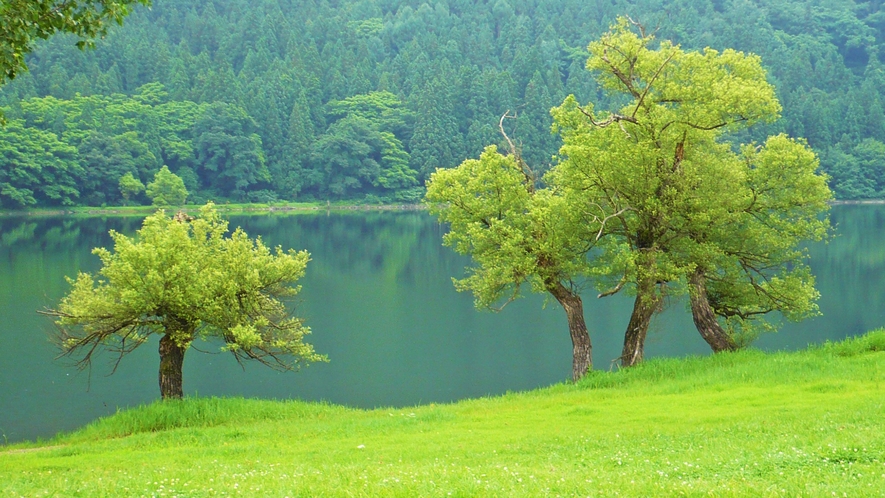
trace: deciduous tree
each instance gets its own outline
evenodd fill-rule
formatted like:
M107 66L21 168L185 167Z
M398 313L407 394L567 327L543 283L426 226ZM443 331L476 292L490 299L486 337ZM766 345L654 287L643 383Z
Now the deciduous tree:
M182 179L170 171L167 166L163 166L156 174L153 181L149 183L146 188L146 193L154 205L162 207L175 206L183 205L188 194Z
M551 189L536 189L536 177L517 155L501 155L494 146L488 146L478 159L469 159L452 169L439 169L429 178L426 198L431 212L450 225L450 230L444 237L444 243L460 253L470 255L476 265L468 269L469 276L455 282L457 290L474 292L476 308L501 310L500 301L504 300L506 304L520 296L522 286L527 285L533 292L550 293L564 309L573 346L573 380L578 380L592 368L591 343L584 317L579 285L587 270L587 237L582 237L591 227L564 203L564 198Z
M127 354L147 342L152 335L159 335L159 384L162 398L180 398L183 394L182 367L185 354L196 339L220 339L224 344L221 349L232 353L238 361L253 359L272 367L284 370L297 369L302 363L325 360L303 339L310 331L299 318L292 317L281 299L295 295L299 289L294 283L303 276L309 257L308 252L268 248L260 239L252 239L239 228L227 237L228 226L210 202L195 219L181 213L171 218L161 210L146 219L134 239L111 230L114 249L97 248L93 251L101 260L102 266L97 275L82 273L69 281L72 287L57 308L42 312L56 318L62 354L76 358L81 368L90 365L95 353L103 349L117 354L117 363Z
M772 86L767 82L758 57L730 50L689 52L667 41L652 49L653 36L646 34L641 26L622 17L609 33L590 45L587 67L616 101L627 103L623 107L601 112L570 97L553 112L555 125L563 137L562 159L550 179L564 190L575 210L588 211L599 208L620 215L605 226L603 237L614 237L597 268L615 279L611 294L627 286L637 293L620 361L626 367L642 360L645 337L652 317L660 309L666 292L689 291L691 306L698 329L715 350L733 349L735 343L718 323L718 318L745 317L777 310L795 318L815 312L813 280L802 262L801 240L823 238L829 222L819 216L831 196L824 176L816 174L816 158L803 144L780 136L771 139L757 151L752 146L739 155L728 141L725 133L740 131L755 123L777 119L780 108Z
M128 172L120 178L119 183L120 192L125 202L129 202L131 198L145 191L145 186L139 179L135 178L131 172Z

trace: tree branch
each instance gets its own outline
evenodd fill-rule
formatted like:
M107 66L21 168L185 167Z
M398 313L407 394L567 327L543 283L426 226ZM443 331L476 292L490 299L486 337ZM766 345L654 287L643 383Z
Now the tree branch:
M645 89L642 94L637 103L631 116L635 118L635 116L639 109L642 105L645 99L652 87L655 81L660 75L664 68L672 59L676 53L671 53L667 58L656 71L653 76L646 85Z
M504 130L503 123L505 119L516 119L517 115L509 115L509 108L501 117L499 121L499 130L507 142L510 149L510 153L516 161L526 179L526 183L529 193L533 193L536 179L535 174L522 158L518 149Z

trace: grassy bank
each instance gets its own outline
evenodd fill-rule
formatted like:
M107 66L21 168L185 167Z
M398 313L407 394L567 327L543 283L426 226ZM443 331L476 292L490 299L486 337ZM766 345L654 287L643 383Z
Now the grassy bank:
M885 496L885 329L860 338L798 352L767 354L752 350L706 358L654 360L625 372L595 372L578 385L563 384L544 389L452 404L366 411L321 404L230 399L189 399L126 411L40 445L0 446L0 496L662 496Z

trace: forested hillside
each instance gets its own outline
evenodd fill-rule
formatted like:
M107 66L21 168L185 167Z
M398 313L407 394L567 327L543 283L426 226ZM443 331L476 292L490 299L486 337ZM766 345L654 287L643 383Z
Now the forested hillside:
M122 204L119 179L129 172L146 185L164 164L184 180L193 200L255 201L329 199L412 202L423 196L423 182L436 167L452 167L501 139L497 120L508 110L519 117L506 120L507 133L521 144L525 159L541 171L554 159L560 140L551 133L549 109L574 93L580 102L605 102L585 68L587 44L605 31L618 15L626 14L687 48L733 48L760 54L784 109L781 121L735 139L742 142L780 131L806 138L820 155L837 196L844 199L885 197L885 14L882 1L822 0L443 0L431 2L412 0L155 0L152 9L139 8L92 51L78 52L71 39L60 35L45 42L27 59L30 69L0 90L8 124L0 133L0 205L6 209L31 205Z

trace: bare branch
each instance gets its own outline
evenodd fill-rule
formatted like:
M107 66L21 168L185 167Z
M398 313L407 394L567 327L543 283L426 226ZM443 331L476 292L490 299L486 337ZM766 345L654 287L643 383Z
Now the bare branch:
M515 301L518 297L518 285L516 290L504 303L499 306L487 306L490 310L495 312L499 312L503 311L506 306Z
M522 158L518 149L510 138L506 133L503 126L504 119L517 119L517 114L510 115L509 108L501 117L499 121L499 129L509 146L511 155L513 156L521 170L526 180L526 186L530 194L534 192L536 177L534 173Z
M501 117L499 121L499 129L501 133L507 142L509 146L509 153L517 157L518 153L514 144L507 134L503 127L503 123L505 119L516 119L517 115L510 115L509 108Z
M601 225L600 229L596 236L595 240L599 241L603 234L605 228L605 224L612 218L619 217L623 214L628 211L632 211L634 210L631 206L627 206L619 211L605 217L600 221Z
M631 75L626 75L616 66L611 62L607 55L607 50L604 50L603 54L600 58L608 65L611 71L622 83L626 88L635 98L639 98L640 94L635 88L631 80L632 76L632 68L635 63L635 57L631 62ZM622 54L627 58L626 54Z
M625 15L625 17L630 23L638 28L640 32L640 34L642 38L646 38L646 33L644 25L632 19L629 15Z
M715 125L705 126L683 121L671 121L664 125L661 129L662 132L667 129L670 125L675 124L681 124L698 130L707 131L711 131L732 124L745 121L749 119L741 115L739 118L732 121L721 122Z
M640 123L633 116L626 116L614 113L610 113L610 117L603 121L597 122L592 115L582 108L583 107L578 106L578 110L587 117L594 126L603 128L617 122L626 133L621 122L624 121L637 125Z
M671 53L667 58L661 65L657 70L653 76L646 85L645 89L642 94L637 103L631 116L634 117L644 102L645 99L652 87L655 81L660 75L663 70L672 59L676 53Z
M615 287L609 290L602 293L598 294L597 298L601 298L608 297L617 293L621 290L626 283L626 277L621 279Z

